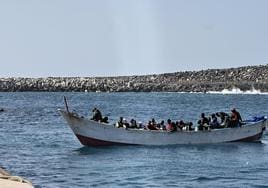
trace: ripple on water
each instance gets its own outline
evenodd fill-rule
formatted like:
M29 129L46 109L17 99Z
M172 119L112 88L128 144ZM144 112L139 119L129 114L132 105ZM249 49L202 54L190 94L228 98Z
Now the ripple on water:
M75 109L84 116L88 116L90 107L96 106L101 109L104 114L110 114L109 120L117 120L120 115L127 118L135 117L139 121L147 122L152 116L157 120L170 118L175 120L180 119L195 122L201 111L207 114L217 111L229 111L231 106L236 106L244 117L253 116L258 112L268 115L267 102L268 96L241 96L169 93L68 93L32 93L0 93L1 101L1 107L5 107L6 111L0 114L0 154L1 158L0 165L4 167L14 175L20 175L32 181L36 188L56 188L77 187L81 188L94 187L204 187L266 187L268 172L268 144L268 138L265 134L263 144L236 143L194 146L164 146L160 147L130 146L119 147L119 146L96 148L82 147L58 113L57 109L63 106L62 96L66 95L69 100L70 109Z

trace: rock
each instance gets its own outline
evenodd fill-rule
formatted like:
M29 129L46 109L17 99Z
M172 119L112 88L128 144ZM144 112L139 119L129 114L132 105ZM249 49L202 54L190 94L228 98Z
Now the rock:
M4 169L0 168L0 187L3 188L33 188L33 187L32 183L25 179L19 176L13 176L11 175L7 172Z
M137 76L102 77L59 77L37 78L0 78L0 91L4 92L17 91L78 91L83 92L86 90L89 92L103 91L101 92L128 92L132 91L137 92L165 91L180 92L188 92L192 91L199 92L205 92L210 90L217 91L234 87L235 86L243 90L249 90L253 87L264 92L268 92L268 65L262 65L258 66L251 66L226 69L211 69L199 71L188 71L171 73Z

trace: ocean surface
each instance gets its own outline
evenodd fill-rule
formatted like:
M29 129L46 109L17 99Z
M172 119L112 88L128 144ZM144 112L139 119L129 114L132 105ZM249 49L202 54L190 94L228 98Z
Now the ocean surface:
M138 121L146 122L153 117L158 121L167 119L191 121L196 122L201 112L208 114L219 111L229 112L234 107L240 111L243 119L247 119L257 115L268 115L268 95L251 95L239 94L235 95L188 93L62 93L26 92L24 93L0 93L0 108L4 108L5 112L0 112L0 166L5 168L14 175L22 176L31 181L38 188L58 188L119 187L247 187L268 187L268 135L264 135L262 143L230 143L206 145L163 146L159 147L139 146L119 146L96 148L85 147L80 144L56 109L64 107L63 96L67 97L69 104L69 108L86 117L91 116L91 109L95 107L99 108L103 114L109 117L110 122L114 122L121 116L129 119L134 118Z

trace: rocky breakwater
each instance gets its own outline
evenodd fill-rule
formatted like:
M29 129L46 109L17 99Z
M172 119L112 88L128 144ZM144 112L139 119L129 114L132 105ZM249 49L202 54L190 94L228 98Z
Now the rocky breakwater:
M37 78L0 78L0 91L6 92L15 91L78 91L99 92L97 91L106 92L149 92L153 91L186 92L222 91L224 89L230 89L234 87L240 88L242 91L249 90L253 87L263 92L268 92L268 65L261 65L259 66L250 66L226 69L211 69L199 71L189 71L170 73L139 76L100 77L59 77Z

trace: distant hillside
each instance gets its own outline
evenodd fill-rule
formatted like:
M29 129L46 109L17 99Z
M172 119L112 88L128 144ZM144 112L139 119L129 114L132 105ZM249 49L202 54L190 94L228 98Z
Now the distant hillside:
M153 91L158 92L162 91L177 92L195 92L218 91L225 89L230 89L235 86L244 91L249 90L253 87L262 91L263 92L268 92L268 65L261 65L259 66L250 66L226 69L211 69L199 71L187 71L154 75L134 76L106 77L60 77L38 78L0 78L0 91L83 91L94 92L98 91L107 92L126 92L130 91L137 92L149 92Z

